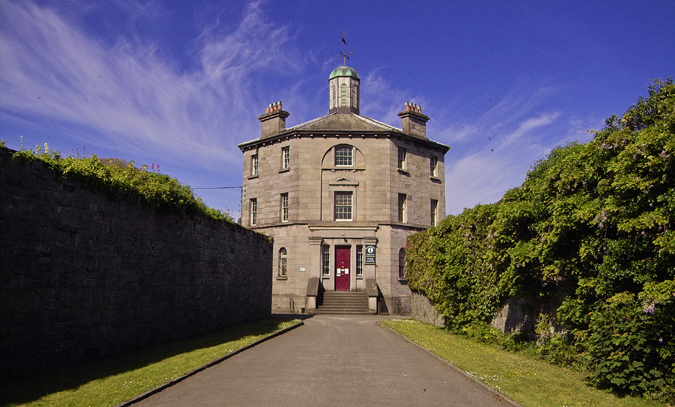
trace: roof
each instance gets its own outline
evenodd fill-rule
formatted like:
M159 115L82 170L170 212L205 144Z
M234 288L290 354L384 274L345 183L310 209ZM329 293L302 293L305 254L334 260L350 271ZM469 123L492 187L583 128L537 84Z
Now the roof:
M287 135L294 132L303 132L321 134L329 134L335 132L348 132L357 134L361 132L366 133L378 132L379 133L392 133L406 137L441 149L447 151L450 147L438 142L428 139L423 139L403 133L401 129L378 121L367 117L352 113L333 113L285 129L277 135L264 139L259 138L239 144L240 148L268 140L275 137Z
M367 117L352 113L331 114L308 121L286 129L288 131L313 130L323 130L330 131L341 130L354 131L358 130L365 131L402 131L400 129Z
M358 73L352 68L347 66L340 66L333 71L330 76L329 79L330 80L336 77L353 77L360 80Z
M105 165L116 165L124 168L129 166L130 164L124 160L123 160L119 158L99 158L100 161Z

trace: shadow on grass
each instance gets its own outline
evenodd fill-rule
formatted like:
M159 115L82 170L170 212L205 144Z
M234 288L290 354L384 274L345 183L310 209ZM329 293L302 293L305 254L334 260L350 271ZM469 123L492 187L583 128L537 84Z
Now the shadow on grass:
M279 329L280 323L296 319L305 319L302 315L275 315L264 320L236 325L208 333L173 342L156 345L97 360L87 363L13 380L4 380L0 385L0 405L5 406L28 403L50 394L67 390L74 390L83 385L92 381L135 370L160 361L170 357L200 349L214 346L227 342L238 340L248 336L271 334Z

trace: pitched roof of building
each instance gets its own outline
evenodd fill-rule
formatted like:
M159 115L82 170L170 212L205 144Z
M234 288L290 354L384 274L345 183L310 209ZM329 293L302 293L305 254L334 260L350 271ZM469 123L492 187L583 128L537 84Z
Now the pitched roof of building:
M123 160L119 158L99 158L99 159L103 164L108 165L116 165L124 168L129 166L130 164L124 160Z
M402 131L400 129L367 117L352 113L341 113L339 114L331 114L308 121L286 129L286 131L316 130L337 131L341 130L354 131L358 130L363 131Z

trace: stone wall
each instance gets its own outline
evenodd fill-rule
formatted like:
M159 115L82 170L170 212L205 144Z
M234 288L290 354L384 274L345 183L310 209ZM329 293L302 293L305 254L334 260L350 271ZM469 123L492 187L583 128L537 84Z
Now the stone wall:
M111 200L102 193L93 192L79 181L60 180L40 163L29 163L11 159L8 150L0 150L0 376L27 373L78 362L156 343L178 339L270 315L272 286L272 246L265 237L239 226L205 219L185 219L138 206L133 200Z
M514 333L518 332L533 335L535 322L532 313L533 304L521 298L510 298L502 308L495 313L491 321L491 325L504 333Z
M443 316L435 308L430 302L426 296L416 293L412 293L411 300L411 306L412 310L411 317L417 320L435 325L440 327L444 326Z

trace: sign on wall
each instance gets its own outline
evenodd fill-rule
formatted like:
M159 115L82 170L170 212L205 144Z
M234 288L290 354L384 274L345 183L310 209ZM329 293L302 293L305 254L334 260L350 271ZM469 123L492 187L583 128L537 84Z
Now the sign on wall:
M376 249L374 245L368 245L366 246L365 263L367 265L375 265L376 263Z

